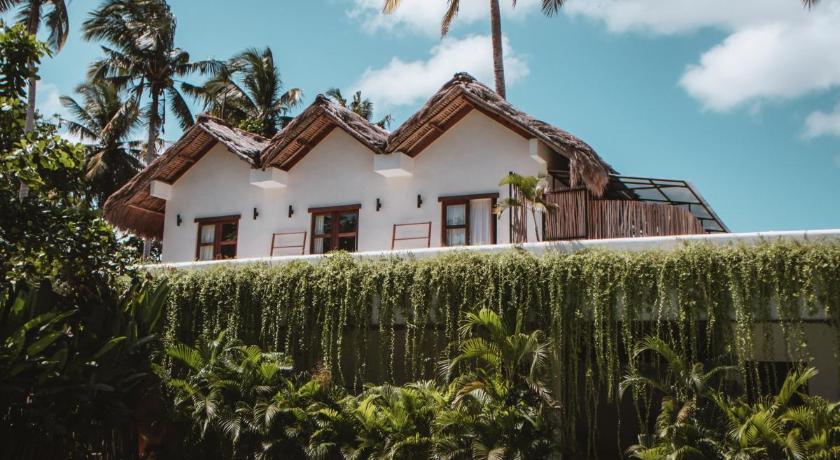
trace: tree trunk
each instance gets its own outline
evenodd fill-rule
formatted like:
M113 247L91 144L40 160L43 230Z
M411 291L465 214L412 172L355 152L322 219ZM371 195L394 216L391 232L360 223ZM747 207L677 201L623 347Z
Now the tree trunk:
M29 70L34 74L29 77L27 97L28 101L25 124L25 132L32 132L34 129L34 117L36 98L36 77L34 73L35 62L29 62ZM40 23L41 4L41 0L31 0L29 14L27 18L27 32L33 36L37 36Z
M158 125L159 95L155 88L151 87L150 95L151 99L148 121L148 134L145 158L147 168L155 158L156 150L156 144L158 133ZM150 255L152 242L150 238L144 238L143 253L143 260L149 259Z
M541 242L542 240L540 237L540 227L537 220L536 214L536 210L532 207L531 208L531 212L534 223L535 229L535 235L537 242Z
M503 98L507 98L506 97L502 43L501 20L500 13L499 0L490 0L491 31L494 67L495 86L497 94Z
M25 134L34 131L34 116L36 100L36 77L34 74L35 62L29 62L29 68L31 75L28 82L27 101L27 108L25 120ZM39 25L41 5L39 0L33 0L30 5L30 13L27 19L27 32L33 36L37 36ZM19 199L23 200L29 195L29 187L25 182L21 181L19 188Z

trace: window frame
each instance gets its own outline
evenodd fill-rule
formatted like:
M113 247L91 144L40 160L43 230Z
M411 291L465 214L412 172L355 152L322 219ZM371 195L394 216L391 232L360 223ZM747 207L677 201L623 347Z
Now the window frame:
M310 254L325 254L332 251L338 250L338 242L340 238L353 236L355 245L351 252L358 252L359 237L360 215L361 204L352 204L348 205L321 207L312 207L307 210L310 214L311 225ZM330 233L317 234L315 230L315 218L322 215L330 215L335 223ZM356 216L356 228L354 232L339 232L340 214L354 213ZM326 252L320 253L314 253L316 238L326 238L329 236L332 249Z
M238 252L238 242L240 214L235 215L219 216L203 218L195 218L194 221L197 225L196 251L195 260L199 262L200 258L201 247L210 246L211 243L201 244L201 231L203 226L214 226L213 258L209 260L224 260L220 257L222 246L233 246L235 255L231 258L237 258ZM232 224L236 226L236 240L221 240L222 228L224 224Z
M495 207L500 193L482 193L480 194L456 195L439 197L438 200L441 204L441 246L446 247L450 246L447 240L447 230L464 228L465 232L465 246L472 246L470 235L470 221L471 211L470 200L489 199L491 200L490 228L491 232L491 244L497 244L497 222L492 211ZM465 205L465 220L464 225L449 226L446 222L446 212L448 206L456 206L459 205Z

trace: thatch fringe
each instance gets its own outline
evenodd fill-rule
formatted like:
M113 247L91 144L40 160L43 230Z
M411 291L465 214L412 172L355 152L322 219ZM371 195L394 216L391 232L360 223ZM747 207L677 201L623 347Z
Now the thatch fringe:
M189 128L179 140L165 151L149 165L108 198L104 205L105 218L117 228L148 238L159 239L163 237L165 201L149 195L149 188L152 181L157 179L171 184L181 175L217 142L224 144L231 153L252 166L258 165L260 152L267 146L268 141L260 136L238 129L219 119L208 115L200 115L193 126Z

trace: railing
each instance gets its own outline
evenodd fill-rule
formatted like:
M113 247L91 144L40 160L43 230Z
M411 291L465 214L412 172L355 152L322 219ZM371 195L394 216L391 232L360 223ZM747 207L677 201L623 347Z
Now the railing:
M556 205L545 218L545 240L624 238L629 237L689 235L705 233L700 221L686 209L673 205L627 200L595 200L584 188L548 193L545 200Z

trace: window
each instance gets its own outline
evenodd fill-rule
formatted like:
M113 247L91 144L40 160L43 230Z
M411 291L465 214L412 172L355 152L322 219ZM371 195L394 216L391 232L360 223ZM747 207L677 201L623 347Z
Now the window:
M493 213L498 193L484 194L441 197L438 199L442 204L441 242L445 246L496 244L496 222Z
M237 251L238 229L239 215L230 216L207 218L198 218L194 220L198 225L198 232L196 250L196 260L205 260L231 259L236 257Z
M360 204L353 205L319 208L310 208L309 211L312 215L312 238L310 254L323 254L335 250L343 250L351 252L356 252L358 245L358 224Z

